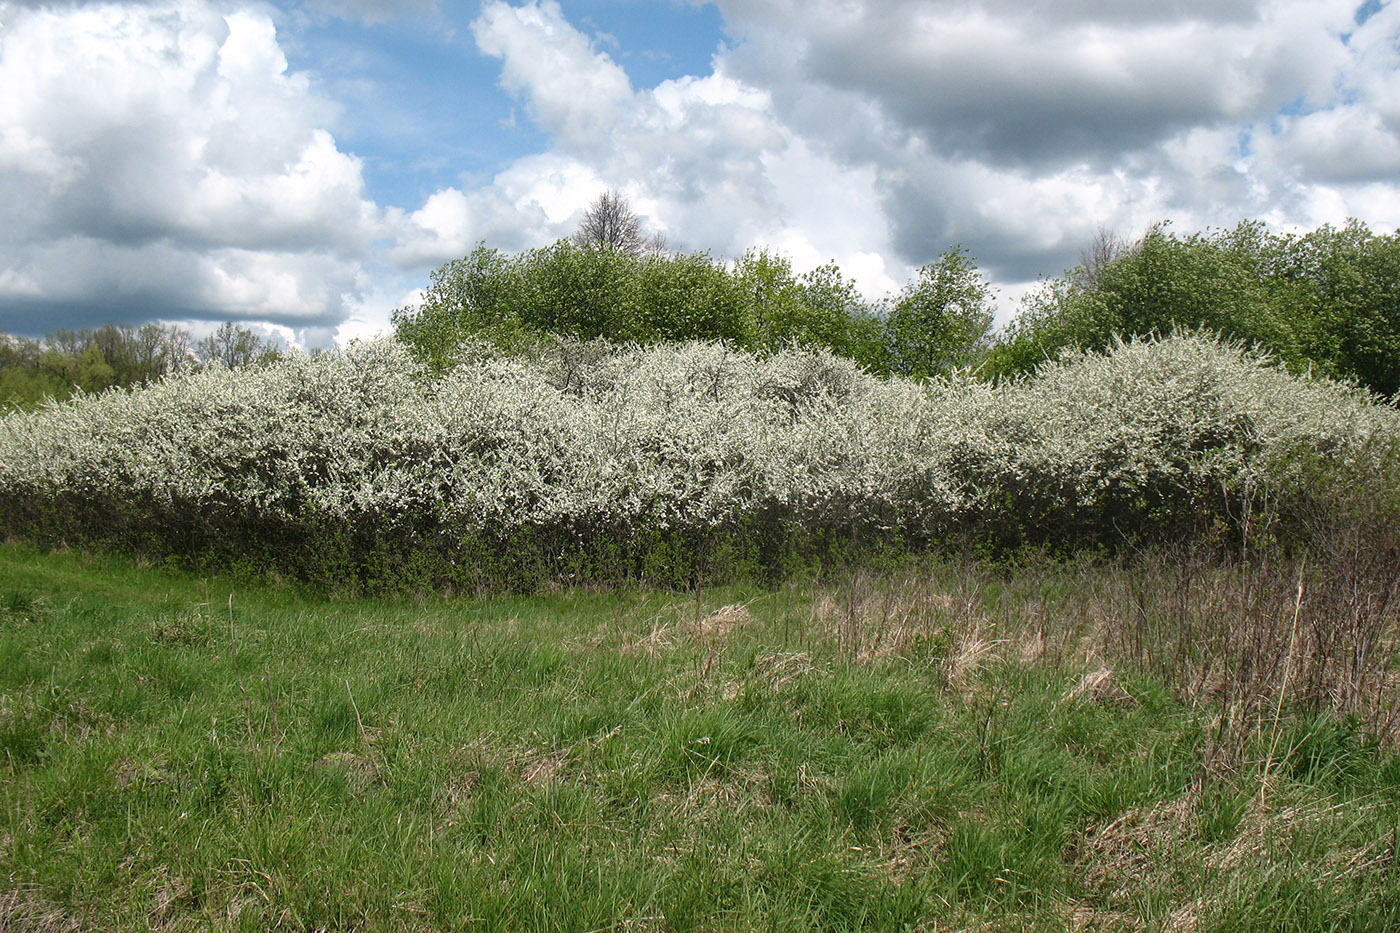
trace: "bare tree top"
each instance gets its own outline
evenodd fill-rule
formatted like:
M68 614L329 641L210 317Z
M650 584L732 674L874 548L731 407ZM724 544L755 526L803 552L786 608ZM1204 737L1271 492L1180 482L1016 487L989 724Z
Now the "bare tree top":
M1080 265L1069 274L1070 280L1076 285L1087 290L1095 287L1108 266L1131 251L1131 247L1126 241L1102 226L1099 226L1091 244L1080 253Z
M665 240L659 236L648 237L643 234L640 220L626 196L610 188L591 203L573 237L575 244L590 248L616 249L636 256L665 252Z

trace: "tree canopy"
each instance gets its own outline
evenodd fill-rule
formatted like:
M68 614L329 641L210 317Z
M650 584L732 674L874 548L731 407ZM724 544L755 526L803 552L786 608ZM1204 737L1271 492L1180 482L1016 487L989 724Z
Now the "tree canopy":
M921 271L919 279L891 302L869 302L833 262L799 275L786 257L766 249L751 250L731 265L706 254L638 253L562 240L551 246L512 255L481 245L470 254L436 269L421 304L394 312L395 334L421 357L441 369L453 364L465 338L483 339L505 349L519 349L547 335L640 344L695 339L722 340L738 348L767 352L790 346L822 348L855 360L873 373L930 376L973 362L989 338L992 322L990 288L965 252L955 249Z
M1066 348L1104 349L1115 340L1201 329L1260 348L1288 367L1353 380L1385 397L1400 392L1400 234L1378 235L1357 220L1340 227L1325 225L1307 233L1270 233L1261 222L1246 221L1231 229L1178 235L1166 224L1156 225L1134 243L1095 252L1081 266L1045 283L1025 300L1022 312L990 352L987 371L1001 376L1031 371Z

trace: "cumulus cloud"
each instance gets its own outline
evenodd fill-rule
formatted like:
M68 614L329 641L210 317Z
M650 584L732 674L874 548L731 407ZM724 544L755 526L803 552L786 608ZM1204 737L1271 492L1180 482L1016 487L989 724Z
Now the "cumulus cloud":
M509 91L527 100L536 121L570 148L587 148L604 142L631 102L632 92L626 73L605 54L597 52L588 38L570 25L565 19L557 2L547 0L515 8L501 2L487 3L472 28L480 51L503 60L501 84Z
M437 192L419 212L401 218L403 259L455 255L479 238L542 242L568 233L580 209L605 186L621 187L674 245L734 255L751 245L775 245L806 267L831 258L859 274L868 293L887 291L954 243L969 248L987 273L1014 293L1073 264L1101 226L1130 236L1165 218L1188 230L1257 216L1282 226L1337 222L1354 215L1386 228L1387 182L1400 166L1400 104L1397 5L1382 5L1359 19L1352 0L1141 0L1112 4L1075 0L1029 5L1011 0L717 0L732 41L716 51L712 72L636 89L603 48L570 23L555 0L486 3L472 30L480 50L501 60L501 84L553 138L550 151L519 161L483 188Z
M1386 228L1395 225L1373 189L1398 169L1400 6L1383 3L1358 18L1355 0L1187 0L1166 5L1151 0L1106 4L1075 0L1028 4L1006 0L819 0L717 0L735 41L722 64L735 80L770 94L773 117L842 164L872 170L880 209L891 221L897 256L910 264L923 262L949 242L967 244L994 276L1011 283L1057 272L1071 263L1100 225L1129 234L1170 217L1186 228L1227 224L1249 217L1312 224L1357 216Z
M317 96L305 76L289 72L271 20L264 13L222 10L204 0L171 0L139 6L103 5L6 10L0 37L0 217L0 327L22 327L41 309L48 322L98 323L127 314L170 317L237 317L301 323L336 319L345 300L361 288L361 262L379 226L378 209L364 197L360 161L338 149L326 127L336 114L334 104Z
M1350 10L1311 0L1265 7L1242 3L1204 4L963 3L944 0L824 1L800 6L768 0L720 0L721 7L743 40L732 57L737 75L756 84L778 86L793 106L824 91L848 91L871 104L937 152L998 162L1036 165L1109 159L1121 152L1161 142L1187 127L1271 112L1299 95L1324 93L1346 60L1335 33Z
M436 191L416 213L394 215L400 232L397 258L406 264L459 255L474 242L539 245L571 233L590 201L609 186L623 189L652 231L664 234L675 248L709 250L729 258L760 244L782 249L805 268L835 259L873 295L893 288L907 268L888 269L889 225L872 206L877 198L874 173L866 167L841 165L776 118L769 93L729 77L719 59L712 74L668 80L653 88L633 89L625 71L568 20L555 0L513 5L499 1L486 4L472 28L480 51L501 59L501 83L553 137L550 151L516 161L481 189Z
M0 2L0 329L29 314L103 321L121 307L150 317L267 320L308 333L355 335L387 324L388 309L407 302L432 266L467 253L478 241L512 252L570 235L590 201L616 187L673 247L735 257L753 245L780 248L804 269L833 259L873 297L895 289L951 245L962 244L1009 296L1073 264L1101 226L1128 237L1165 218L1184 231L1256 218L1292 230L1355 216L1382 230L1394 229L1400 202L1400 3L1351 0L1046 0L715 0L728 34L706 71L640 87L620 64L628 50L573 23L558 0L487 0L460 38L499 66L499 86L547 139L537 151L504 159L491 176L428 184L418 202L380 209L366 194L363 163L331 135L339 111L311 76L289 69L275 24L306 25L297 8L367 22L432 11L436 0L303 0L293 8L236 5L240 0L158 0L125 4Z

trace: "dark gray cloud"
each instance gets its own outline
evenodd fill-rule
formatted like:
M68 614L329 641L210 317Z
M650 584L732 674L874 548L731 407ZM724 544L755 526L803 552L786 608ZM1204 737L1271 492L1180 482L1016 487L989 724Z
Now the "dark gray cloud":
M1348 58L1341 34L1326 32L1326 17L1269 17L1256 4L1142 4L877 2L804 4L805 15L784 3L722 0L721 7L741 28L742 42L731 56L736 75L759 86L778 88L778 97L810 98L824 91L855 93L940 154L1017 165L1105 164L1123 153L1155 145L1191 127L1270 115L1290 101L1329 90Z
M734 39L724 64L737 79L772 96L774 116L844 165L873 170L881 208L891 224L893 252L910 265L923 263L954 241L969 247L995 276L1010 282L1055 273L1074 260L1100 225L1129 235L1170 216L1188 228L1258 217L1283 225L1307 226L1355 214L1392 226L1400 156L1399 5L1371 4L1363 17L1350 0L1193 0L1102 3L1085 0L979 0L718 0Z

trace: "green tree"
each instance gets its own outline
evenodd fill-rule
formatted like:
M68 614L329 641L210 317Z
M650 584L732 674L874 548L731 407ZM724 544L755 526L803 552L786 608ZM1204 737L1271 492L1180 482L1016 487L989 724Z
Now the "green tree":
M1289 365L1300 365L1305 357L1298 330L1299 312L1270 277L1272 241L1261 223L1247 221L1230 230L1176 236L1166 224L1158 225L1129 247L1113 249L1097 268L1079 267L1043 285L1024 300L1021 312L990 355L989 369L1000 376L1029 371L1069 346L1102 351L1116 340L1166 334L1176 330L1206 330L1264 348Z
M734 264L734 277L747 307L756 345L769 350L786 343L802 344L817 341L810 308L806 302L802 283L794 272L788 258L765 248L749 250Z
M545 334L638 343L699 338L727 340L746 347L753 339L743 295L724 266L705 253L637 255L624 250L584 247L565 239L547 247L510 256L481 245L465 258L447 263L432 274L430 284L419 306L397 310L392 317L397 337L437 368L454 364L464 338L479 337L507 350L520 350Z
M527 326L521 315L519 304L525 297L520 278L520 263L498 250L479 244L469 255L444 264L431 273L429 285L420 304L397 309L390 315L396 336L425 361L440 370L455 363L462 340L467 337L479 337L506 348L518 347L535 333L534 324Z
M101 346L94 342L87 347L74 363L73 374L75 385L84 392L92 393L99 392L113 385L116 379L116 370L107 361Z
M69 367L66 359L62 366L46 369L40 365L46 349L40 341L29 338L13 337L0 331L0 410L12 407L28 409L49 398L67 398L74 391L71 382L67 379Z
M627 339L642 343L696 339L724 340L736 346L752 347L755 341L753 322L742 288L725 267L706 253L694 253L689 255L653 256L643 260L637 268L636 303L632 313Z
M1302 357L1327 374L1355 380L1382 395L1392 397L1400 390L1400 233L1376 236L1366 225L1354 220L1341 227L1326 225L1302 235L1288 235L1272 238L1268 257L1270 286L1295 312L1294 317Z
M788 258L765 248L747 251L734 266L733 277L744 297L751 326L754 347L770 351L789 345L820 347L842 355L859 356L868 338L869 325L876 317L853 282L845 277L835 263L828 263L801 275L796 275Z
M965 250L957 247L947 251L935 262L921 268L915 281L906 287L890 308L886 324L884 371L911 377L926 377L943 374L973 364L987 348L994 319L993 291Z

